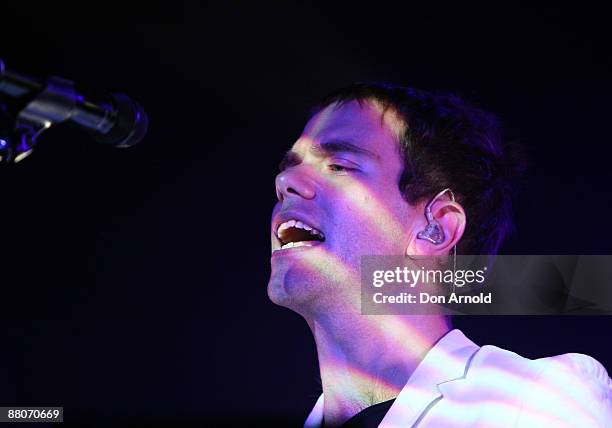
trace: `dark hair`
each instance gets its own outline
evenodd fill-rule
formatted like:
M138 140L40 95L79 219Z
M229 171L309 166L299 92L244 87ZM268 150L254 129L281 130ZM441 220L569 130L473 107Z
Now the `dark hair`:
M512 227L512 195L515 188L513 180L522 170L520 158L501 144L499 122L494 116L470 105L455 95L429 93L425 91L382 83L358 83L338 90L324 98L315 109L315 113L334 103L341 104L352 101L365 102L374 100L381 104L383 111L392 110L406 123L399 142L404 162L404 168L398 185L406 201L413 205L431 198L444 188L451 188L457 200L464 208L467 218L466 230L458 245L458 252L462 254L496 254L500 244Z

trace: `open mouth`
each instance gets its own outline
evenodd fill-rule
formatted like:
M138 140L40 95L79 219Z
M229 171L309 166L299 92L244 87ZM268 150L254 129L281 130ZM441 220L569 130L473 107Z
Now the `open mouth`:
M323 233L315 228L299 220L291 219L280 224L277 229L276 235L280 242L281 246L279 249L275 249L274 251L304 246L312 246L318 243L326 241Z

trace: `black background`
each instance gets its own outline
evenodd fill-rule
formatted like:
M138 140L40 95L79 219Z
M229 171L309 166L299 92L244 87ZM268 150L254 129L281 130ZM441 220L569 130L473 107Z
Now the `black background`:
M354 81L385 80L426 89L455 92L501 117L507 139L522 142L530 158L530 173L516 207L516 230L501 252L527 254L610 254L610 78L611 72L609 14L586 7L533 9L497 5L486 8L422 7L415 4L343 3L294 6L266 4L124 3L69 2L2 4L0 56L11 69L36 76L59 75L96 90L124 91L141 103L150 115L150 132L143 143L125 151L96 145L75 130L57 128L46 132L34 154L18 166L1 168L1 303L0 404L5 405L61 405L73 426L124 424L202 424L211 419L260 421L266 419L300 425L320 392L315 349L305 322L298 315L269 303L265 290L269 273L269 216L275 200L273 181L281 155L299 135L313 103L329 91ZM532 358L567 352L587 353L611 368L610 317L463 317L455 321L476 343L497 345Z

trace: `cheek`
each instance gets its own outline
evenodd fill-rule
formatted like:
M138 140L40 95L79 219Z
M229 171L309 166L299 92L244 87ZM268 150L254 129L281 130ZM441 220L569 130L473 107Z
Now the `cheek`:
M402 247L407 239L407 217L409 213L408 205L401 197L398 191L394 189L388 192L381 192L380 188L391 187L384 183L366 187L361 183L334 195L333 202L328 205L329 219L333 219L334 241L334 247L345 253L353 251L360 255L369 254L398 254L403 252Z
M396 254L403 234L401 230L396 230L394 222L388 220L382 217L372 218L354 210L348 210L340 213L341 222L336 224L334 236L334 247L338 248L342 253L353 254L357 256L366 255Z
M341 204L336 205L337 212L334 216L337 220L337 225L340 230L339 236L347 237L342 241L345 248L361 249L360 253L369 252L373 254L399 254L403 252L403 247L406 243L409 229L407 225L411 223L409 206L401 197L397 191L392 194L381 194L376 197L370 192L361 192L355 191L350 199Z

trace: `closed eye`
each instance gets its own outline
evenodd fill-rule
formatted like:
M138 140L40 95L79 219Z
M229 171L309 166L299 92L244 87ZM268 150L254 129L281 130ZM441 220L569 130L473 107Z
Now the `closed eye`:
M334 172L340 172L353 170L355 168L350 168L342 165L336 164L330 164L329 167L330 170Z
M357 165L350 161L340 160L332 160L328 165L328 169L333 172L337 174L341 174L359 170L358 165Z

